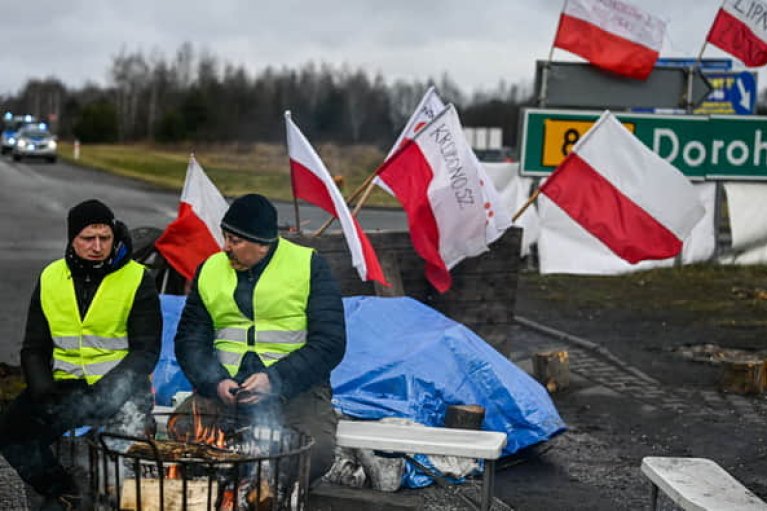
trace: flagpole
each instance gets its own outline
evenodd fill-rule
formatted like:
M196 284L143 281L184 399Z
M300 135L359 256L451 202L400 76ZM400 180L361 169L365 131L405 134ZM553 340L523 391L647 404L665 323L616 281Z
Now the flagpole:
M700 64L702 60L702 56L707 45L708 41L709 40L705 40L696 59L696 61Z
M295 188L293 182L293 175L291 170L291 187L293 191L293 198L295 221L295 229L297 234L301 235L301 228L299 212L299 207L296 196L295 192ZM288 121L291 120L291 114L290 110L286 110L284 115L286 123L286 130ZM290 138L286 139L286 143L289 144L289 139ZM288 146L288 154L290 154L290 150Z
M537 100L539 107L545 107L547 91L547 85L550 65L552 60L555 47L555 41L552 41L547 59L541 71L541 86ZM555 40L560 27L562 16L567 0L562 4L562 8L555 33Z
M686 109L687 113L692 113L694 109L692 96L693 90L693 81L695 69L701 67L702 56L707 45L707 38L703 44L695 60L692 65L688 68L687 85L687 107Z
M541 189L539 186L535 191L512 217L512 223L515 223L516 221L537 198L541 194Z
M710 36L711 30L713 28L713 24L712 24L707 34L703 44L696 59L699 63L702 59L702 56L707 45L709 36ZM720 7L715 16L715 21L719 14L723 8L727 0L722 0Z
M354 210L352 212L352 217L356 218L357 215L363 205L367 200L375 185L372 180L367 186L362 196L355 206Z
M351 205L360 195L369 188L376 175L376 172L372 172L362 183L346 200L347 204ZM336 217L331 215L326 221L313 235L313 237L317 237L323 234L332 224ZM366 193L369 195L370 191Z
M361 203L366 201L373 188L375 178L384 165L393 160L400 153L404 152L407 147L414 142L414 139L409 139L398 147L374 172L369 175L366 179L347 200L348 205L364 190L366 195L360 201L355 208L354 216L361 207ZM314 237L320 236L332 223L336 217L331 216L315 233ZM447 112L451 105L448 105L428 123L430 125L435 122ZM423 132L423 129L416 134L416 137Z
M688 79L687 96L687 112L691 113L693 109L692 106L692 93L693 69L692 65L689 69ZM713 28L713 24L712 24L706 37L697 56L695 63L700 67L704 51L708 43L708 39L712 28ZM721 2L720 7L716 15L717 17L724 6L726 0L722 0L722 4Z

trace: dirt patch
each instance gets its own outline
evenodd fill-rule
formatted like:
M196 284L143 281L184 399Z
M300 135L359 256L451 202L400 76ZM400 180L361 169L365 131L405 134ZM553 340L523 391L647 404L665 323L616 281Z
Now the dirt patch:
M726 394L718 391L720 366L705 358L716 350L731 355L764 353L767 348L767 293L767 268L763 266L745 267L699 266L657 270L617 277L543 276L533 272L520 274L515 314L595 343L659 383L624 391L607 386L582 366L571 389L551 396L570 430L548 443L546 452L535 452L523 463L508 470L503 480L511 486L503 495L517 509L645 509L649 507L649 485L639 470L643 456L695 456L713 459L764 500L767 496L767 484L762 477L767 469L767 397Z
M760 290L767 289L767 266L725 266L701 265L649 271L622 276L604 277L561 275L544 276L531 272L520 274L516 310L517 314L602 344L629 364L648 367L648 374L662 379L693 384L696 377L704 377L707 381L718 374L716 369L692 368L692 372L671 352L686 346L716 344L722 348L756 351L767 348L767 301Z

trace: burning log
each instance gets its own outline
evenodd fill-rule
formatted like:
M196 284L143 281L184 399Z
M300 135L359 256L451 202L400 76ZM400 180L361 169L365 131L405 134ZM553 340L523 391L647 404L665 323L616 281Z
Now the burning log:
M259 484L254 486L247 494L246 501L251 511L265 511L272 508L273 500L274 496L271 487L265 480L261 480Z
M235 511L239 509L248 509L248 511L267 511L272 509L274 504L274 494L271 487L267 481L262 479L259 484L252 482L248 485L241 485L239 492L238 506L234 506L234 489L228 489L224 491L218 511Z
M109 480L116 477L106 470L97 488L105 488L102 494L114 500L120 491L119 510L196 511L265 511L269 509L289 509L294 494L300 499L302 482L297 471L307 461L300 461L296 454L305 456L312 444L310 438L292 430L254 424L240 420L206 400L190 399L168 415L166 433L155 439L122 436L108 433L101 433L98 447L104 456L122 460L121 464L132 469L113 483Z
M150 443L138 442L131 445L126 452L126 454L133 455L146 459L153 459L156 457L155 450L162 461L178 461L184 459L190 459L220 461L238 461L246 458L243 455L234 451L208 444L181 442L169 440L163 440Z
M199 442L224 447L224 442L227 430L233 430L236 425L234 420L227 415L222 414L220 410L213 401L192 397L183 402L168 419L167 426L168 435L173 440L184 442Z

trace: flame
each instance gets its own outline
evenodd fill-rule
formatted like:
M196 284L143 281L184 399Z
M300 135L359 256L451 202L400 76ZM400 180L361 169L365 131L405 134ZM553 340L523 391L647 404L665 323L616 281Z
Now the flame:
M221 501L217 511L233 511L235 506L234 505L234 489L228 489L223 492L221 497Z
M191 441L215 446L221 448L225 448L226 446L224 433L220 428L215 425L205 426L202 415L197 408L196 402L193 401L192 405L193 427L194 434ZM190 439L186 437L185 441L190 441Z
M168 479L179 479L181 478L180 471L178 466L174 464L175 465L170 465L168 468L168 473L166 477Z

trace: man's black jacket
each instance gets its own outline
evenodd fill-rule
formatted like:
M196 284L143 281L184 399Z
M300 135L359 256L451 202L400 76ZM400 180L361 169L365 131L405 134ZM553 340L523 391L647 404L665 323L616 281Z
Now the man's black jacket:
M100 416L107 417L114 415L123 403L139 389L145 389L147 380L159 357L161 345L162 321L159 299L153 279L146 271L136 293L127 323L129 352L116 367L88 389L88 396ZM42 310L40 298L40 284L39 279L31 298L28 312L25 336L21 352L21 362L30 395L37 399L42 399L72 386L73 381L67 380L55 382L52 375L52 357L54 345L47 320ZM74 286L81 317L85 315L102 278L73 274Z
M234 379L240 383L253 373L266 371L274 392L288 400L315 385L328 382L331 370L342 361L346 346L345 320L340 292L325 259L315 252L312 256L311 267L310 294L307 305L307 338L304 346L266 368L255 353L246 354ZM205 308L198 291L199 268L198 268L180 320L175 340L175 349L177 360L191 383L205 397L215 397L218 382L231 377L224 367L218 362L214 347L215 332L211 316ZM249 318L253 318L252 302L254 288L264 269L270 262L275 246L264 259L249 270L236 272L238 280L234 298L242 313Z

